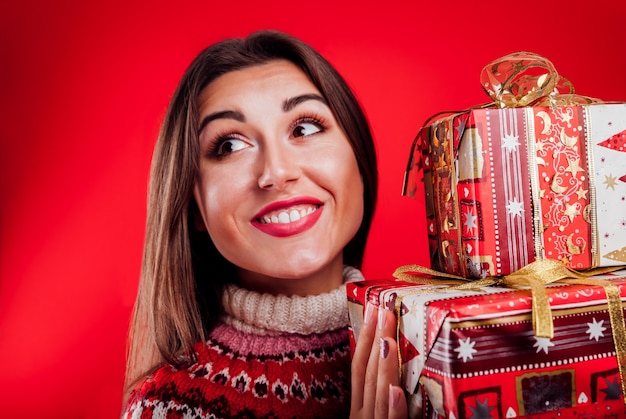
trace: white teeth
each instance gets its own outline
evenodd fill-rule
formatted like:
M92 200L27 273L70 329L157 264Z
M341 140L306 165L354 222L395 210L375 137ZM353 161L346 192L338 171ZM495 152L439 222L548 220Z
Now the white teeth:
M286 224L290 222L288 213L284 212L280 212L278 215L278 222L284 224Z
M301 218L300 213L296 210L291 210L289 213L289 221L292 222L299 220Z
M300 219L309 215L316 211L317 207L307 207L309 208L299 210L295 209L291 209L290 211L282 211L276 214L262 216L258 221L265 224L275 223L286 224L300 220Z

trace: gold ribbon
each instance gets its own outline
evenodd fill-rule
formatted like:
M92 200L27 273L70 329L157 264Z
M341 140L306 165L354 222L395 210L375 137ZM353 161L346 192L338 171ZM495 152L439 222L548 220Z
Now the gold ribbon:
M401 196L413 196L417 188L417 172L421 169L423 156L426 152L428 144L422 137L421 133L423 128L445 117L470 111L474 109L489 108L507 108L529 106L565 106L582 105L605 102L599 99L576 94L573 84L566 78L558 74L553 63L546 58L536 53L522 51L506 55L496 59L483 68L480 75L480 82L483 89L491 98L492 102L461 110L439 112L427 119L413 141L404 175ZM463 138L461 133L458 138Z
M548 259L540 259L508 275L500 277L489 277L477 280L471 280L458 276L440 272L417 265L408 265L400 267L392 274L395 278L408 282L423 285L447 285L447 288L417 290L406 295L436 292L446 290L471 290L476 291L487 286L502 286L518 289L530 288L532 301L531 306L532 325L536 336L552 339L554 335L551 309L545 286L552 283L561 283L592 286L601 286L605 290L613 338L619 370L622 389L626 405L626 328L624 321L623 308L619 288L609 280L601 279L592 277L616 271L624 267L613 267L595 268L583 271L577 271L569 268L559 261ZM402 298L397 298L395 307L398 318L397 337L400 337L400 314Z
M482 69L480 77L481 84L486 93L493 99L495 105L500 108L511 107L536 106L578 105L598 102L598 99L574 94L574 87L568 79L558 74L552 62L540 55L530 52L523 51L506 55L493 61Z

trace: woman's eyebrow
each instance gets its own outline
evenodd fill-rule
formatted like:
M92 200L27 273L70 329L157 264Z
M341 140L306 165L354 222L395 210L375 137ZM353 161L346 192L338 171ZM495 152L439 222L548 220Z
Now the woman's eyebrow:
M240 122L245 122L245 116L241 112L229 110L224 111L220 111L212 113L208 115L203 118L199 127L198 132L201 132L207 124L214 120L219 119L233 119Z
M310 100L316 100L322 103L327 106L328 105L325 99L321 96L317 94L305 94L297 96L284 100L282 108L284 112L288 112L301 103Z
M245 117L241 112L230 110L220 111L212 113L204 117L201 122L198 131L199 132L203 131L204 127L214 120L219 119L233 119L240 122L245 122ZM286 99L283 103L282 108L284 112L288 112L300 104L309 100L316 100L328 106L327 102L321 95L315 94L305 94Z

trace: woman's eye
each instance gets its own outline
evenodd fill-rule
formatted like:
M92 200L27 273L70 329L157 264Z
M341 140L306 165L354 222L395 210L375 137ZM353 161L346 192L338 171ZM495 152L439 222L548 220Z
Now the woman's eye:
M317 133L323 130L316 124L308 122L302 122L295 127L293 131L293 137L301 137Z
M234 138L229 138L224 140L216 147L215 154L218 156L224 156L229 154L243 149L247 147L247 143L242 140Z

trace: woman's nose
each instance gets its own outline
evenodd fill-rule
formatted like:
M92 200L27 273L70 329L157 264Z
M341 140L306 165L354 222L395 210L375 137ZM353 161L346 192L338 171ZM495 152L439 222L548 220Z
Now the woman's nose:
M298 161L293 150L291 150L289 145L275 146L266 147L261 154L262 164L262 170L258 179L258 184L261 189L269 189L284 190L287 185L300 177L301 171Z

